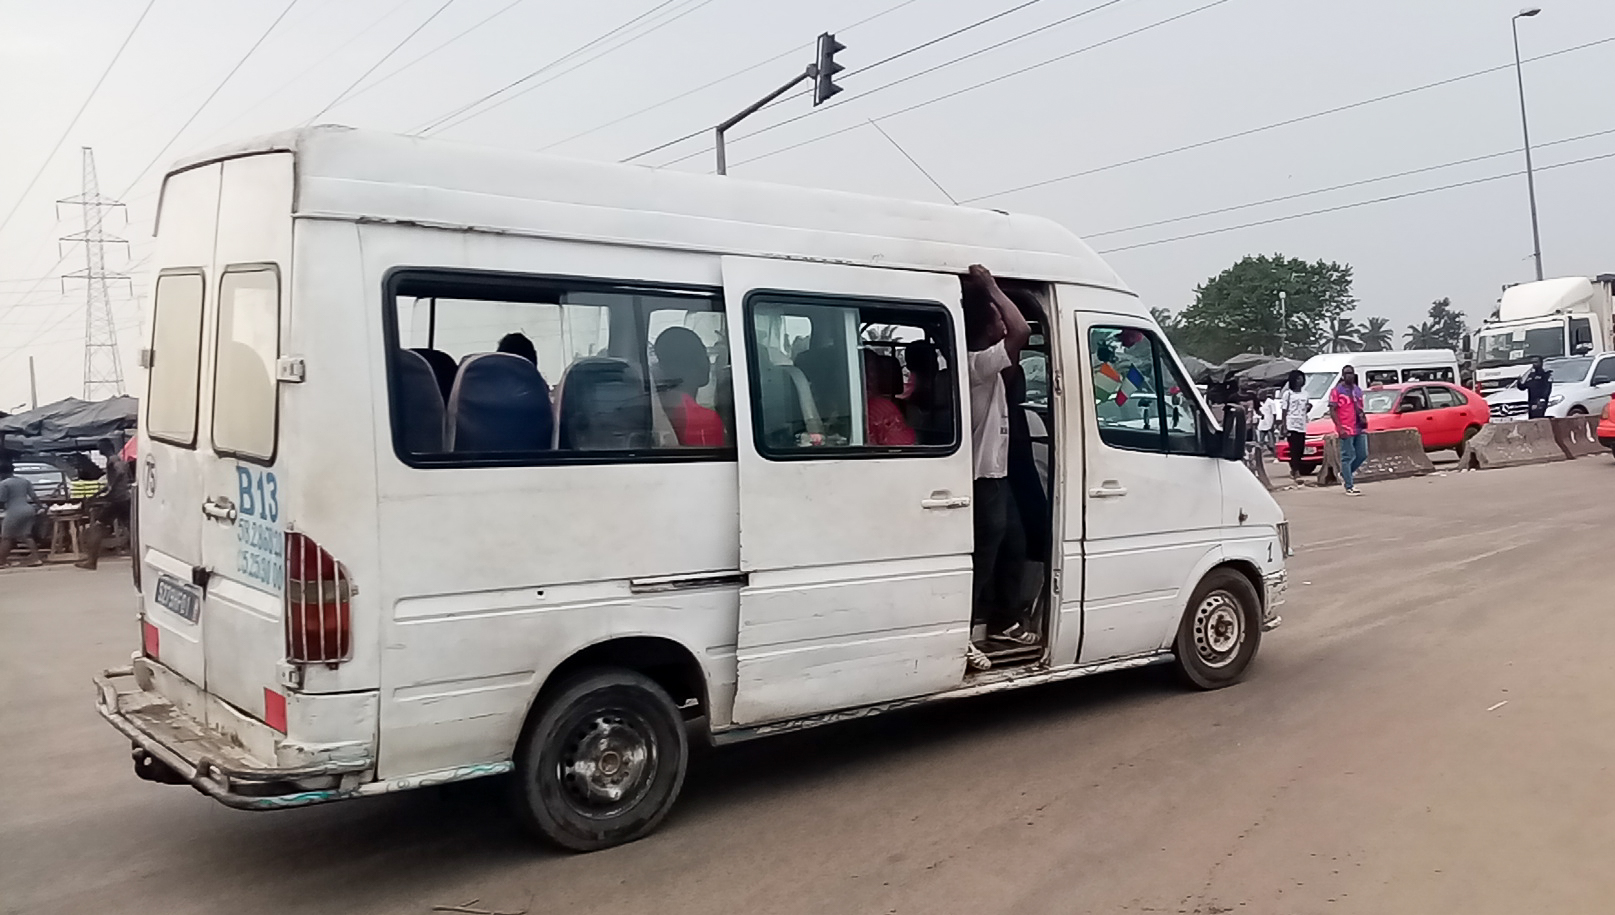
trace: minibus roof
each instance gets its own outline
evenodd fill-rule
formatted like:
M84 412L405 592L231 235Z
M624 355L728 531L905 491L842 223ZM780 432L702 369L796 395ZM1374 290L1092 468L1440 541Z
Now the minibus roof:
M1108 265L1074 233L1047 219L986 209L925 203L630 165L572 159L327 125L295 130L244 141L180 161L167 174L236 157L288 150L296 156L295 217L389 223L764 257L777 257L960 273L978 261L1005 277L1096 286L1131 293Z
M1367 367L1402 366L1414 367L1456 364L1457 356L1454 350L1424 349L1391 351L1332 353L1315 355L1302 363L1301 370L1308 373L1323 372L1337 372L1347 364L1357 368Z

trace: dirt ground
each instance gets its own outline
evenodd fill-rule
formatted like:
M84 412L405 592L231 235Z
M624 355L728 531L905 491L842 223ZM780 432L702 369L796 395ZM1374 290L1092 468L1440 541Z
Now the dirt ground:
M1318 489L1280 492L1298 546L1285 625L1268 637L1247 682L1219 693L1186 693L1162 670L1147 670L942 706L725 750L698 761L680 806L653 838L590 856L559 856L528 843L505 816L497 783L474 783L318 808L263 814L230 811L188 789L136 781L125 742L93 713L89 675L124 660L138 641L127 565L0 571L0 912L11 913L420 913L477 899L479 908L540 913L1309 913L1600 913L1614 910L1615 638L1615 461L1600 456L1562 464L1368 484L1360 500Z

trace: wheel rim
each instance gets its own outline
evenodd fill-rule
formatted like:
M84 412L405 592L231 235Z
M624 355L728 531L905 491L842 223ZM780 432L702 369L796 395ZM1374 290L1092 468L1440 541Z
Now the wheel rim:
M1218 590L1206 596L1197 607L1193 620L1193 635L1196 652L1201 662L1212 668L1220 668L1231 664L1238 655L1246 637L1245 616L1237 600L1229 592Z
M580 717L563 743L563 752L556 764L556 776L568 805L584 816L599 818L615 816L637 804L649 790L655 774L657 757L650 723L633 711L614 709L592 712Z

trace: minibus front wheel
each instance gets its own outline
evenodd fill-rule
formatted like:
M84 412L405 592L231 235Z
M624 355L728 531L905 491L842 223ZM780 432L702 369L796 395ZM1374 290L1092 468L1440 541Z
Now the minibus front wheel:
M1222 566L1208 573L1193 593L1181 622L1174 646L1177 667L1183 679L1196 688L1209 690L1231 685L1240 679L1257 651L1261 637L1261 600L1255 587L1247 577L1234 569Z
M685 776L689 752L687 732L678 707L663 688L647 676L627 669L593 669L578 672L542 696L517 747L513 785L517 812L527 829L562 848L582 853L629 842L649 834L667 814L679 794Z

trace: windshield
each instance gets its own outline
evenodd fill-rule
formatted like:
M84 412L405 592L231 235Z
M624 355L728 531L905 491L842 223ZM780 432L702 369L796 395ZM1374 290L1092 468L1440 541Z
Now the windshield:
M1592 366L1593 359L1589 356L1545 360L1544 368L1552 373L1554 384L1571 383L1579 383L1585 380Z
M1308 397L1314 400L1322 398L1326 395L1338 376L1338 372L1313 372L1306 374L1306 380L1304 390Z
M1565 356L1563 325L1553 325L1481 334L1476 342L1477 368L1484 368L1526 363L1536 356L1545 358Z
M1366 391L1364 398L1364 407L1365 413L1372 414L1390 413L1400 391L1394 390Z

